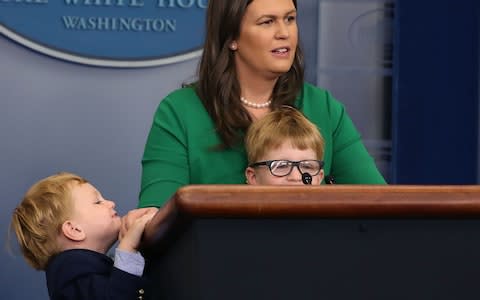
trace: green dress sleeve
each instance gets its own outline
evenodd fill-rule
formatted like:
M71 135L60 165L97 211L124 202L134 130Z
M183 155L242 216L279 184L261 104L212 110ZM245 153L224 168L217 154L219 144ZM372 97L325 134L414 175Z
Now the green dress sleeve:
M139 207L157 206L161 206L175 193L178 188L189 183L189 173L187 151L187 142L185 132L182 128L181 119L167 97L160 103L154 116L153 122L147 140L142 161L142 176Z
M331 173L337 183L352 184L385 184L385 180L378 170L373 159L368 152L363 143L360 136L351 119L347 114L343 105L339 105L336 109L332 110L332 119L336 120L334 129L332 133L333 139L333 149Z
M184 88L173 92L160 102L154 117L152 126L146 142L142 163L142 178L140 196L140 207L153 206L162 206L180 187L190 184L245 184L244 170L247 164L244 147L235 147L231 149L219 150L214 150L221 142L211 118L200 100L192 88Z
M385 180L378 170L373 159L370 155L362 142L360 134L355 127L351 119L348 115L343 104L334 99L329 92L311 85L306 84L301 95L297 101L297 105L312 122L316 124L325 140L325 174L333 176L336 183L343 184L386 184Z

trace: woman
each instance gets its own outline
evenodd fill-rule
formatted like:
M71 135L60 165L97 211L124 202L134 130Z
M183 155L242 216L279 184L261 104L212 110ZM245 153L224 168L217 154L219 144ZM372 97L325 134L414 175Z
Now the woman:
M361 141L360 136L345 111L343 105L336 101L328 92L304 82L303 55L299 47L297 23L296 0L209 0L207 11L206 41L199 67L198 82L191 86L174 91L162 100L156 112L151 130L145 147L140 198L140 206L160 206L173 195L179 187L189 184L236 184L245 183L244 170L247 164L243 140L244 133L253 121L284 105L294 106L302 111L309 120L316 124L325 140L325 174L333 176L337 183L385 184L384 180Z

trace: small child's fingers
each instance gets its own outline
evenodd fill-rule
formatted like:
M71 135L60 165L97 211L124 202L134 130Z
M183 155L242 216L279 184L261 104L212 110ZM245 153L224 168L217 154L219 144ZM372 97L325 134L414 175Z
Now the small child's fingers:
M119 239L123 239L127 233L132 230L132 226L136 230L140 229L143 230L147 221L151 219L155 215L159 208L153 207L149 207L147 208L135 209L128 212L125 216L121 218L121 225L119 233Z
M146 207L148 208L143 208L135 209L129 212L132 213L130 214L137 216L135 217L140 217L144 215L152 213L156 213L158 210L158 208L154 207Z
M134 209L130 211L123 217L122 218L122 227L123 231L127 231L132 224L140 217L146 214L150 211L151 211L150 208L143 208L139 209Z
M149 220L158 212L158 208L154 207L149 207L151 208L146 208L144 211L144 215L140 216L143 218L147 218Z
M152 219L155 214L155 212L153 212L144 215L137 219L132 226L132 228L134 227L137 229L143 229L148 222L149 221Z
M156 214L158 210L156 210L148 213L144 216L147 220L148 221L152 219Z

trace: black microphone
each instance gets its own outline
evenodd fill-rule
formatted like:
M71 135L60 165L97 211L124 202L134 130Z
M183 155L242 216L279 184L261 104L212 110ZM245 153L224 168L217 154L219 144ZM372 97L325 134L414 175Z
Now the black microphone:
M312 177L309 173L305 172L306 173L302 173L302 182L306 185L311 185L312 183Z

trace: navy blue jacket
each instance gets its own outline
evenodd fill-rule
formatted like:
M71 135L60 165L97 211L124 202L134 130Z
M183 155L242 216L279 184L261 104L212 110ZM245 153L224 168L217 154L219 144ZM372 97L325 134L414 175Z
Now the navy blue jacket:
M88 250L79 249L63 251L52 258L48 264L46 270L47 285L50 299L55 300L81 300L132 299L142 299L144 295L145 278L133 275L116 268L113 265L113 260L104 254Z

